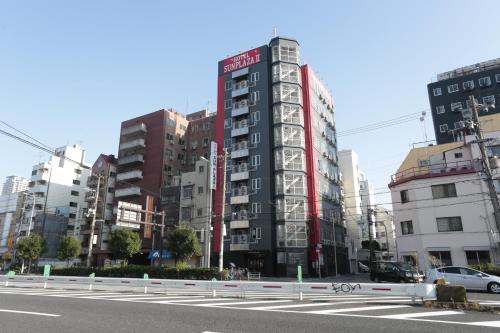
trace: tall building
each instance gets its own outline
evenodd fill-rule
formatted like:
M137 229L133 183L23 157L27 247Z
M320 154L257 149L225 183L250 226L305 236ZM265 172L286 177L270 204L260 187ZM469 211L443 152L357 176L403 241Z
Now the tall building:
M369 239L369 229L368 231L369 223L369 214L371 214L371 210L374 210L376 206L373 185L367 178L366 173L360 173L360 178L359 182L360 186L361 208L361 222L362 240L366 240ZM376 225L371 223L371 234L373 238L375 238L376 232ZM374 222L374 218L372 218L372 222Z
M423 270L442 265L462 266L490 262L498 264L500 260L500 235L495 222L492 206L487 186L481 173L481 155L474 136L466 136L464 142L456 142L424 147L414 148L409 152L389 184L394 212L398 256L400 260L416 264ZM499 150L500 146L496 144L500 138L500 114L480 117L481 128L491 151ZM500 179L495 172L493 178L498 193L500 189ZM497 168L498 164L492 163L493 168Z
M299 44L294 39L274 38L270 43L223 60L218 63L218 91L216 140L218 145L218 155L223 156L224 148L229 152L225 188L227 193L223 193L223 162L219 160L215 200L214 255L220 251L222 200L224 194L226 205L224 219L226 234L224 241L224 265L230 262L269 275L295 275L300 264L306 274L315 274L320 270L330 274L335 272L335 262L340 273L345 269L344 228L341 218L339 176L337 165L337 148L333 98L328 90L307 65L301 67Z
M8 176L5 181L3 185L2 191L2 195L6 195L12 193L16 193L25 191L28 187L29 180L23 177L19 176Z
M215 123L216 113L211 113L206 109L186 115L186 118L189 122L188 129L185 136L186 148L186 166L185 170L190 171L194 170L196 162L202 157L206 159L210 159L210 143L215 140Z
M462 130L465 126L461 111L467 108L467 101L470 95L474 95L477 100L481 103L495 103L497 98L500 98L500 58L483 62L473 65L460 68L437 75L437 81L428 84L428 92L436 140L438 144L464 140ZM489 108L487 113L483 111L478 112L480 117L489 114L494 114L500 112L500 107Z
M55 258L61 237L68 235L79 237L81 225L84 221L87 206L85 199L87 180L91 173L90 166L85 163L85 151L78 145L58 147L48 162L43 162L33 166L29 187L30 199L25 211L24 218L20 231L21 236L26 234L29 227L29 222L32 208L35 217L31 226L34 232L42 234L47 244L47 251L43 257L50 258Z

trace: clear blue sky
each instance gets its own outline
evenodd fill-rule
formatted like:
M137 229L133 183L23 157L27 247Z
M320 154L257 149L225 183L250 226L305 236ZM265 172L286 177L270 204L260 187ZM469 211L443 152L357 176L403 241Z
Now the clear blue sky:
M279 35L296 38L301 43L303 61L312 65L332 90L336 101L337 129L341 131L419 111L428 108L426 86L437 73L482 61L500 57L499 1L329 1L153 1L13 1L0 0L0 119L20 128L51 147L80 142L87 149L89 162L93 162L99 153L116 153L120 121L163 108L172 107L182 112L192 112L209 105L215 112L217 61L234 54L267 43L275 26ZM359 153L361 167L373 181L378 192L387 191L386 184L414 142L423 140L421 124L417 121L379 131L338 138L341 149L352 148ZM0 179L13 174L29 177L33 163L47 159L46 155L7 137L0 136ZM427 120L428 138L434 138L430 115ZM388 195L377 195L380 203L389 201Z

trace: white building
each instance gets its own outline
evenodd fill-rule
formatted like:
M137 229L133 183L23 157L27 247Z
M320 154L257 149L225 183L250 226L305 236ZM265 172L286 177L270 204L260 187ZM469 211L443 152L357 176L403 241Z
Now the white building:
M33 166L31 179L29 183L30 203L34 202L35 208L35 219L31 229L43 235L47 243L48 253L55 254L60 238L65 235L80 236L80 226L83 221L86 207L85 197L87 186L87 180L91 172L90 166L85 163L85 151L78 145L56 148L55 154L51 156L49 162L40 163ZM30 205L26 211L23 225L21 230L24 235L27 230L30 211Z
M483 262L500 262L499 243L500 239L493 215L493 211L486 184L480 173L480 154L477 144L470 142L475 138L468 136L465 141L412 149L405 159L390 183L396 231L398 254L400 260L418 264L420 269L426 270L435 265L468 265ZM500 125L495 116L482 116L481 121L484 136L492 139L489 149L494 153L500 150ZM494 174L495 183L500 185L500 175Z
M19 176L8 176L5 181L3 185L2 191L2 195L7 195L13 193L23 192L23 191L27 190L29 180L23 177Z
M368 227L369 223L369 215L371 211L375 208L375 197L373 185L367 178L365 173L361 172L359 174L360 177L359 184L360 187L359 194L361 198L361 216L359 221L360 225L359 226L361 230L361 239L365 240L369 239L369 232ZM376 231L375 224L371 223L371 232L373 239L375 239ZM374 222L374 218L372 213L372 222Z
M393 215L392 210L386 208L381 206L376 206L374 210L375 234L375 238L381 246L381 250L389 252L389 257L396 257L396 236L395 227L393 221Z

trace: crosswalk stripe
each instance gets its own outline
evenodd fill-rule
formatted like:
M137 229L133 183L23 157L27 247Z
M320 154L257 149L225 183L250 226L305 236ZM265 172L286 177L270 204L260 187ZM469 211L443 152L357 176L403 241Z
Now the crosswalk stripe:
M406 308L411 306L405 305L384 305L382 306L376 306L358 307L354 308L338 309L323 310L315 311L308 311L304 313L323 314L330 314L339 313L350 312L367 311L382 310L400 308Z
M157 296L155 297L137 297L129 298L131 297L123 298L113 298L110 300L121 301L135 301L139 302L149 300L171 299L181 299L186 297L184 296ZM201 298L205 296L203 296L190 296L193 298Z
M81 296L77 298L88 299L105 299L108 297L116 297L119 295L123 295L123 293L106 293L108 294L104 294L94 295L90 294L90 296Z
M267 301L254 301L234 302L217 303L207 304L200 304L195 306L206 307L213 307L229 305L242 305L257 304L272 303L276 303L291 302L291 300L271 300Z
M463 312L455 311L450 311L452 310L448 311L431 311L427 312L409 313L402 314L386 315L380 316L380 318L393 319L402 319L419 318L424 317L441 316L463 314Z

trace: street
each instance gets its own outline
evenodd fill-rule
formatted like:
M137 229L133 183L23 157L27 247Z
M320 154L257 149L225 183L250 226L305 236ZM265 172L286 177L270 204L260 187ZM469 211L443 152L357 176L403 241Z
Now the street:
M113 291L75 291L9 287L0 289L0 317L2 332L138 332L259 332L364 332L459 332L495 332L500 326L500 318L497 314L426 308L418 304L413 306L409 298L354 295L340 296L314 295L301 302L286 295L251 294L244 299L231 297L221 294L214 298L208 297L206 293L190 293L180 290L163 293L148 294Z

